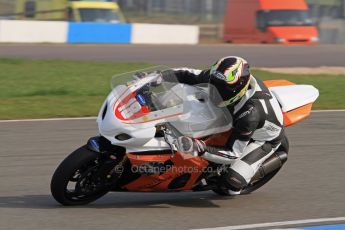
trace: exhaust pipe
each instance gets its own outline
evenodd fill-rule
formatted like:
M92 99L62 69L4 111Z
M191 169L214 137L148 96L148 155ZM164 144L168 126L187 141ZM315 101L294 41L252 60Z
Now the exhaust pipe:
M260 180L266 176L268 174L282 167L285 162L287 161L288 155L287 153L283 151L280 151L273 154L261 165L259 169L256 173L252 179L252 181L255 181Z

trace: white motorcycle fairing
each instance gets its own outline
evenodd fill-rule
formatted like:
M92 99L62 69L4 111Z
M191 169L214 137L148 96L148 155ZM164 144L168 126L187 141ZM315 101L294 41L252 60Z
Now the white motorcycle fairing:
M208 86L191 86L178 83L163 83L159 90L153 87L149 90L153 92L151 98L155 108L146 105L143 101L140 91L143 87L146 87L156 80L157 75L153 74L129 85L117 85L108 96L100 110L97 120L100 134L110 141L114 145L125 147L128 152L140 152L152 150L159 150L170 149L170 145L168 145L163 137L155 137L157 132L157 126L167 123L173 126L183 135L198 138L230 130L232 123L231 116L226 108L217 108L208 98Z
M288 86L281 86L271 87L269 88L272 93L280 103L283 112L287 112L303 106L309 104L314 103L318 97L320 95L319 94L318 90L314 87L310 85L290 85Z
M165 150L171 148L162 135L156 135L163 124L167 124L173 127L182 135L189 136L195 138L200 138L230 130L232 126L232 117L226 108L220 108L214 105L209 99L209 93L212 85L207 84L192 86L187 85L176 82L162 82L159 87L153 87L159 76L157 73L153 72L146 77L128 84L119 81L115 78L114 88L105 101L99 113L97 120L100 134L107 139L114 145L126 148L127 152L140 152L154 150ZM312 86L306 85L295 85L290 82L289 85L268 86L270 90L280 103L284 117L284 121L287 127L309 116L312 103L315 102L319 95L318 90ZM129 73L124 75L128 81L134 73ZM303 109L306 105L310 105L307 109Z

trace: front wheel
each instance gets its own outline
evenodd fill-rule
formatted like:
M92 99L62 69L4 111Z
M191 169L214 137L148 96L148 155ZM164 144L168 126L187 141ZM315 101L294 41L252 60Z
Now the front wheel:
M63 160L63 162L59 165L54 174L51 181L51 192L56 201L64 205L82 205L90 203L105 195L109 190L108 186L104 186L104 175L100 174L99 154L90 150L85 145L76 150Z

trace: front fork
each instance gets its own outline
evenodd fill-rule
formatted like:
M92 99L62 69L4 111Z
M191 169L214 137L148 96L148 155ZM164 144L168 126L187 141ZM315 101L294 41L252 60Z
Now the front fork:
M125 153L126 153L126 149L122 147L112 145L108 140L101 136L96 136L89 139L87 143L87 148L92 151L98 153L100 156L100 160L102 163L99 171L105 176L106 184L111 187L115 184L122 175L124 168L125 164L128 160L128 158Z

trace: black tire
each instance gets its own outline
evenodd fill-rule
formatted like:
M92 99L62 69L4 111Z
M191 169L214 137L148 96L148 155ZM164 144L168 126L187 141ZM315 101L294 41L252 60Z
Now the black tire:
M223 196L231 196L228 190L223 188L219 188L211 190L218 195Z
M80 187L81 180L85 180L89 176L94 177L93 173L97 168L97 161L99 154L90 150L85 146L83 146L76 150L63 160L56 170L52 178L51 183L51 192L56 201L62 204L67 206L76 205L84 205L94 201L103 196L110 190L104 186L100 186L96 187L95 191L82 193L84 192L76 191L78 186ZM68 188L69 182L76 182L75 190L71 192ZM80 178L75 178L76 175L80 175Z

